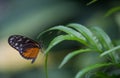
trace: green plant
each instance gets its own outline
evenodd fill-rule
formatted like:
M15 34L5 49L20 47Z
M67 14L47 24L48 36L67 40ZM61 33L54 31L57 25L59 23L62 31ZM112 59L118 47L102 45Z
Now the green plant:
M69 24L65 26L61 25L53 27L41 33L38 37L38 38L45 33L50 31L55 30L61 31L66 33L67 34L60 35L54 38L50 43L44 53L45 53L46 57L45 67L47 68L47 62L49 51L50 53L51 48L52 48L58 44L59 43L65 40L70 40L77 41L79 43L84 45L85 47L86 48L76 50L72 52L71 52L67 55L66 56L63 60L59 66L59 68L63 67L67 62L75 56L81 54L79 53L88 52L93 52L91 51L97 52L99 53L99 57L101 58L105 58L105 59L110 61L105 61L101 63L92 65L82 69L82 70L79 71L75 77L76 78L83 78L83 74L84 75L88 72L93 70L94 69L105 67L112 66L119 66L120 60L119 62L120 56L119 58L116 52L117 52L116 50L120 49L120 45L116 46L113 45L111 40L109 36L101 29L97 27L92 27L89 29L86 27L82 25L74 23L70 23L72 24ZM48 78L47 75L47 69L46 70L46 78ZM98 77L102 76L101 74L97 73L97 75L101 75ZM104 78L106 77L101 77Z

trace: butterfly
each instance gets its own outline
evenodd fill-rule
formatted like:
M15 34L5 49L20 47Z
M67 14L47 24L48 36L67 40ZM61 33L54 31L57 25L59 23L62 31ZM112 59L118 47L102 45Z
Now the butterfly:
M9 45L18 51L23 58L30 60L32 60L31 63L35 63L34 62L38 54L40 49L42 48L40 44L33 40L27 37L19 35L11 35L8 39L8 41Z

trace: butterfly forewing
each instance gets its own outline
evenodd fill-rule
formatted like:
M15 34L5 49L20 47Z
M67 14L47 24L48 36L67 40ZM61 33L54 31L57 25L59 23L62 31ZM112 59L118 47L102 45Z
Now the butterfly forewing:
M34 62L38 54L40 47L38 43L29 38L19 35L13 35L9 37L8 42L10 45L18 51L19 51L20 55L25 58L28 59L32 59L32 64Z

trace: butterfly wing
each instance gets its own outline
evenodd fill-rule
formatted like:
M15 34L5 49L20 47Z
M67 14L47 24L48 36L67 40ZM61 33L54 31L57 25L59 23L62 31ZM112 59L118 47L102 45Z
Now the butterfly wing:
M34 62L39 52L39 48L40 48L39 44L31 39L23 36L17 35L13 35L9 37L8 42L10 45L18 51L19 51L20 55L26 59L31 59L33 64L33 62Z
M39 47L38 47L34 44L32 43L28 43L30 44L27 44L23 46L24 50L23 49L22 53L20 53L22 57L26 58L27 59L32 59L32 64L34 62L39 52Z

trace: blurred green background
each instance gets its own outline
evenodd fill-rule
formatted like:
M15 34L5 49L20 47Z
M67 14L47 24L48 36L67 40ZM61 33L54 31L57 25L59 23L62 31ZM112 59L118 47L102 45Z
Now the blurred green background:
M0 0L0 78L45 78L44 69L44 57L42 53L39 53L39 54L34 64L32 64L27 60L21 57L17 51L12 48L8 45L8 37L11 35L16 35L14 34L22 35L26 36L35 40L38 40L36 39L38 35L38 34L47 29L53 26L62 25L66 25L66 24L74 22L75 23L79 23L89 27L92 26L99 26L111 37L114 42L114 44L118 44L120 43L119 38L120 40L120 10L112 13L111 14L107 13L113 8L118 7L120 8L120 1L118 0L109 0L111 1L105 0L98 0L90 5L86 5L92 0ZM78 70L84 67L99 61L101 60L97 58L97 54L90 55L89 53L85 54L85 53L73 59L68 63L62 69L58 69L58 67L64 56L73 50L74 50L79 48L83 46L73 41L65 41L54 48L50 54L49 59L48 68L49 78L73 78ZM47 34L49 33L44 34L43 38L41 38L45 47L49 45L47 44L57 35L55 31L51 34ZM93 61L96 57L97 61Z

